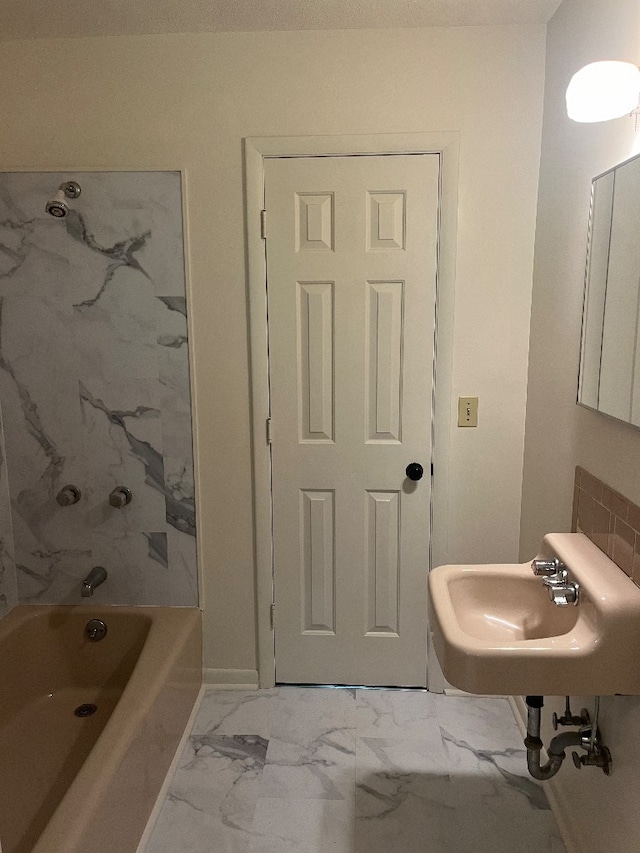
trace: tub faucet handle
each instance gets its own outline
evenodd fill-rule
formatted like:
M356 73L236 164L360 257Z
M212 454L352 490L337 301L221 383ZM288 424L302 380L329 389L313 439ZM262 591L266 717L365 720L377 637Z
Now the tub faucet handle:
M56 500L59 505L64 507L72 505L78 502L81 497L81 491L74 485L66 485L60 490L56 496Z
M123 486L118 486L112 490L109 496L109 504L116 508L122 508L132 502L132 494L131 490Z
M93 595L95 588L102 584L107 578L107 571L101 566L94 566L91 570L83 582L81 592L82 597L89 597Z

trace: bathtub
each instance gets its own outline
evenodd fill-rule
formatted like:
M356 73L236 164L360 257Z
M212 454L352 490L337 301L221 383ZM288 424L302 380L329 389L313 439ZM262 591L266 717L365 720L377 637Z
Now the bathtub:
M15 607L0 623L0 840L3 853L134 853L201 686L201 614L196 608L68 606L26 606ZM108 629L105 638L93 643L84 636L88 620L102 619Z

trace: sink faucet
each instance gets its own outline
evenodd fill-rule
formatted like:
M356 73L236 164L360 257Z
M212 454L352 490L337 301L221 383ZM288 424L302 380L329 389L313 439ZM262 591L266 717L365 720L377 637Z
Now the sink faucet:
M575 582L568 580L568 574L566 570L563 570L556 575L544 578L543 583L548 590L550 600L557 606L565 607L569 604L577 605L579 596L579 585Z
M569 580L567 568L558 558L548 560L533 560L531 565L534 575L543 577L543 584L548 591L550 600L557 606L565 607L570 604L577 605L579 596L579 585L575 582Z
M93 595L94 589L103 583L107 578L107 572L102 566L94 566L91 570L83 582L81 592L82 597L89 597Z

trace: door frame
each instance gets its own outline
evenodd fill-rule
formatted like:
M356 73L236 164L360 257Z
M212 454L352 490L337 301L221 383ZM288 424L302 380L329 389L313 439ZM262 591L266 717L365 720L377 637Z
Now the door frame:
M274 591L271 489L271 455L267 437L267 420L270 414L266 262L266 245L262 237L262 216L265 199L264 161L271 158L292 157L409 154L436 154L440 157L434 370L433 379L432 456L431 527L429 569L446 561L447 541L448 446L452 412L451 379L452 375L459 142L458 132L292 137L252 137L244 139L245 197L250 373L255 574L258 675L261 689L275 685L275 651L271 604Z

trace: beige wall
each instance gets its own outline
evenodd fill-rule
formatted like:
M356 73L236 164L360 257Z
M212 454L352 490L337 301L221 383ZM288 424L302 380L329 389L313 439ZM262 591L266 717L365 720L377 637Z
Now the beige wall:
M205 595L205 664L208 668L250 670L256 667L243 191L241 138L248 136L457 131L460 135L458 247L454 326L446 330L452 352L452 393L480 396L480 427L476 430L451 430L448 529L440 532L443 558L454 560L513 560L517 555L532 259L541 123L544 52L544 27L503 27L417 30L187 35L3 43L0 52L0 168L161 168L185 166L188 174L188 220L199 464L200 553Z
M545 106L532 311L521 533L521 559L532 558L544 532L570 529L574 468L577 463L638 504L640 500L640 432L575 405L586 241L591 178L637 151L640 138L631 117L596 125L573 124L565 114L564 92L572 74L587 62L603 59L621 59L638 63L640 56L640 7L636 0L564 0L548 29ZM640 699L619 697L604 700L600 728L613 755L614 775L609 779L593 768L577 773L569 763L557 777L557 793L578 853L600 853L605 850L628 853L640 847L640 814L636 805L640 790L638 767L640 760ZM561 701L549 703L545 715L563 707ZM577 698L574 705L578 710L586 702ZM621 649L621 654L637 652Z
M563 96L572 73L590 61L609 57L636 61L640 56L640 8L635 0L564 0L548 29L545 108L532 308L521 539L522 559L533 556L544 532L570 528L574 466L579 464L635 502L640 502L640 432L575 404L576 397L586 244L591 178L635 153L639 140L631 117L593 125L573 123L566 115Z

